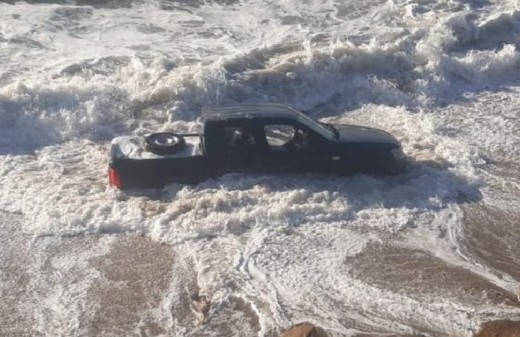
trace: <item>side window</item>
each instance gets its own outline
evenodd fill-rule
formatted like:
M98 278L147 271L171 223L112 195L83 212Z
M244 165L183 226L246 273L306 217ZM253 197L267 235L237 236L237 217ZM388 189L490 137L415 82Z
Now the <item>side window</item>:
M247 127L225 127L224 132L225 142L230 152L246 152L253 149L255 146L255 139L253 133L251 129Z
M275 125L268 125L264 126L265 139L270 147L277 146L283 146L289 142L293 139L295 130L294 126L290 125L279 125L273 124Z
M273 150L289 150L288 146L290 145L294 137L296 130L294 126L290 125L274 125L265 125L264 130L268 146Z
M309 133L301 129L291 125L265 125L264 130L266 137L266 141L270 149L276 151L304 151L312 147L315 138Z

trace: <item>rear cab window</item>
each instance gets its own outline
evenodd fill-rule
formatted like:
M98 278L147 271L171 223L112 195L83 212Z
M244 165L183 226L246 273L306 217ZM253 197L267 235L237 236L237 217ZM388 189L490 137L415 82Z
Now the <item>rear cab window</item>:
M248 152L254 149L256 145L256 141L254 135L253 128L246 126L234 126L230 127L225 127L223 130L224 138L224 142L229 152L233 153Z

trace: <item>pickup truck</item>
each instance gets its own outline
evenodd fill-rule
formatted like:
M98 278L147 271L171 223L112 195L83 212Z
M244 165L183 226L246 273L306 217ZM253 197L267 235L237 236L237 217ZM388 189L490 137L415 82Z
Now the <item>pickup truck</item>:
M408 158L402 151L400 143L389 133L376 129L351 125L328 124L317 121L308 114L288 106L277 104L257 104L216 107L206 107L202 109L202 134L155 133L145 137L124 136L113 139L110 152L109 171L109 184L117 189L138 188L158 188L170 183L194 184L209 178L233 172L240 173L273 174L296 173L312 173L344 175L356 173L383 174L394 174L403 172Z

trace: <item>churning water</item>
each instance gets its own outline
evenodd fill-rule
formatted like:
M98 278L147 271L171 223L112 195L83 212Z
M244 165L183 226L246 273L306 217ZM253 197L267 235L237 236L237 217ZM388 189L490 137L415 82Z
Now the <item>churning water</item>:
M520 318L520 208L520 6L516 0L380 0L266 1L255 0L58 1L0 2L0 336L274 336L292 324L309 320L335 336L388 335L471 336L480 323L493 319ZM405 152L416 159L406 175L386 178L366 177L228 175L193 186L171 185L162 190L119 192L106 187L109 140L120 135L142 135L159 130L194 131L204 104L272 102L288 104L330 121L378 127L393 133L402 142Z

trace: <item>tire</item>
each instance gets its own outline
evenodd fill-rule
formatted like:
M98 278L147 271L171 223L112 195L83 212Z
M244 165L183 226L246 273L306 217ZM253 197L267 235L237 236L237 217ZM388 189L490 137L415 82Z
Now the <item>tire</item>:
M150 135L145 138L145 146L146 150L155 154L162 155L174 154L179 152L184 149L186 144L185 140L182 136L171 133L163 132L165 133L155 133Z

